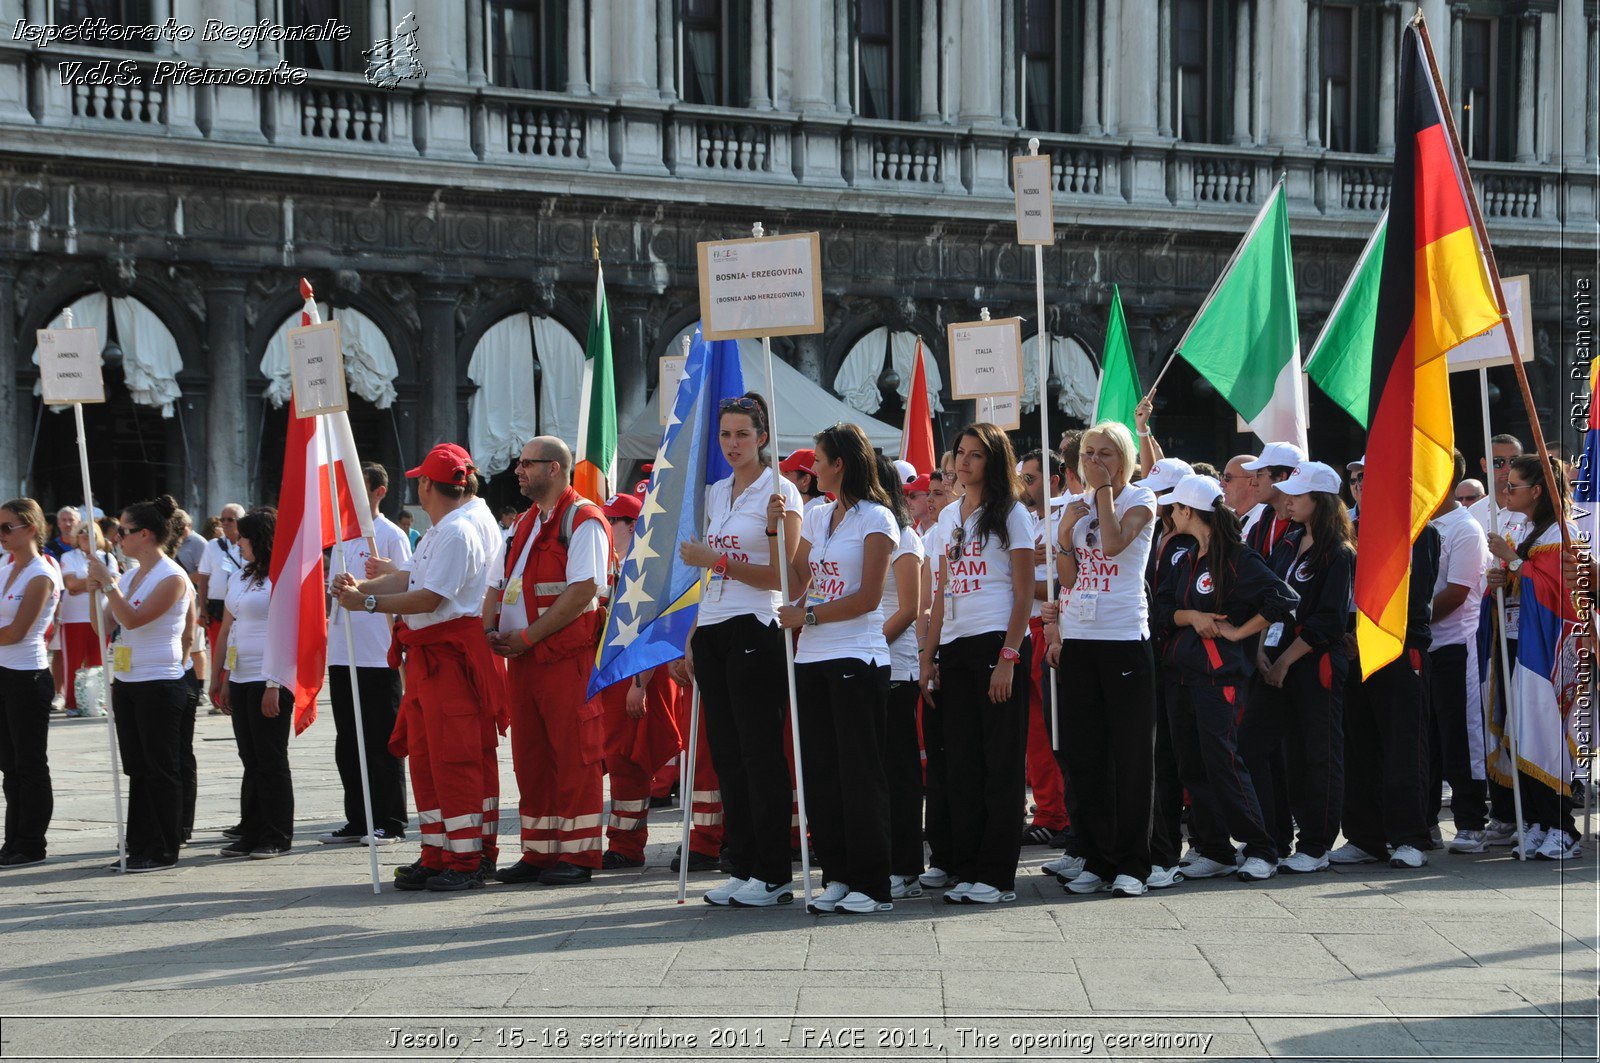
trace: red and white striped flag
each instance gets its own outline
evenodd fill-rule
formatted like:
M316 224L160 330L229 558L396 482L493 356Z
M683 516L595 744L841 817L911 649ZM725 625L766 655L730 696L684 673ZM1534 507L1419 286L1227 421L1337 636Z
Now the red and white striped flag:
M317 698L324 680L327 638L323 552L335 544L333 501L329 491L328 465L335 462L341 540L371 535L372 521L365 484L348 422L344 414L328 415L332 454L315 417L298 418L291 398L283 475L270 571L272 584L264 659L265 678L295 693L295 734L302 733L315 719ZM301 281L306 302L301 326L318 323L319 315L308 283Z

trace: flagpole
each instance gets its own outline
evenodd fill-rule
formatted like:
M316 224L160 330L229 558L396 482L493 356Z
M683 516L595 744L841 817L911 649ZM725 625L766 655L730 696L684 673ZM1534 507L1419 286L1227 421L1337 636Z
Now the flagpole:
M121 783L121 767L115 727L115 714L111 694L111 657L108 644L109 627L99 609L98 592L91 587L89 591L90 616L99 620L94 626L102 658L100 669L101 693L106 713L107 735L111 766L115 824L117 832L119 871L127 871L126 830ZM83 520L87 528L88 555L95 558L96 533L85 424L80 401L72 404L76 428L84 501ZM73 310L69 307L62 312L65 328L73 328ZM66 683L74 683L75 676L66 676Z
M1146 394L1145 399L1151 399L1164 376L1178 357L1184 343L1199 320L1211 304L1222 282L1227 276L1244 248L1261 225L1274 197L1286 182L1286 173L1283 173L1249 227L1235 248L1230 258L1218 275L1208 295L1191 319L1188 327L1176 345Z
M790 708L790 715L795 771L795 788L802 861L802 888L804 905L809 911L811 896L811 865L803 774L802 746L798 720L798 704L793 639L784 631L783 637ZM778 486L781 475L778 453L779 434L776 419L776 397L774 392L770 335L761 337L768 401L768 418L770 462L775 494L780 494ZM776 544L779 554L780 591L784 604L790 604L790 556L787 549L786 519L779 520L776 536ZM753 237L764 237L764 226L757 221L752 228ZM683 857L686 862L688 855L686 850Z
M689 719L690 732L685 755L680 761L679 778L679 789L682 818L682 838L680 844L677 904L685 904L687 894L687 880L691 849L693 802L693 781L696 770L700 706L700 690L690 669L691 703ZM687 360L691 346L691 337L685 336L683 342L683 353ZM705 516L698 533L701 540L705 538ZM709 374L707 374L701 388L709 387ZM715 396L707 396L714 401Z
M1056 601L1056 570L1055 531L1052 506L1050 455L1053 451L1049 427L1048 379L1048 356L1049 336L1045 313L1045 297L1043 267L1043 243L1034 243L1037 328L1036 369L1040 413L1043 495L1043 515L1045 534L1047 601ZM1050 681L1050 717L1052 750L1060 751L1059 697L1058 684ZM1030 156L1039 156L1040 140L1034 137L1029 139L1028 147ZM1032 653L1044 653L1043 646L1033 648Z
M1513 693L1513 676L1509 651L1504 587L1495 589L1495 596L1498 624L1497 642L1503 680L1503 696L1506 712L1505 732L1511 760L1511 786L1513 795L1518 854L1525 852L1525 831L1523 819L1516 737L1518 720ZM1485 454L1490 476L1487 512L1489 519L1488 535L1498 537L1498 503L1494 476L1487 369L1480 366L1478 372ZM1485 770L1488 776L1488 708L1480 699L1480 713L1485 717L1484 728L1486 761Z

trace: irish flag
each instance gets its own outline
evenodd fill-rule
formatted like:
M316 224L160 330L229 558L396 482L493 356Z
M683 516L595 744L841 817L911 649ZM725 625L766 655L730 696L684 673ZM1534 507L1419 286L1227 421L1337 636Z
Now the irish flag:
M1178 353L1206 378L1263 442L1288 441L1306 447L1306 424L1294 282L1284 184L1280 179L1178 346Z
M578 439L575 457L574 487L582 495L602 505L608 497L615 479L615 461L618 439L614 377L608 306L602 268L598 262L595 299L587 336Z

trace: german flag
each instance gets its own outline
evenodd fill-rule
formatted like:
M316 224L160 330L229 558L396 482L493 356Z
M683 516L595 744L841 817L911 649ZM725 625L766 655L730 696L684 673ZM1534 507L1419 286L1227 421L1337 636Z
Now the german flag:
M1396 111L1396 144L1387 233L1374 330L1369 408L1369 430L1355 582L1358 648L1364 677L1398 657L1405 640L1412 545L1450 487L1454 437L1446 355L1452 348L1500 323L1501 315L1491 291L1483 251L1472 223L1471 190L1419 12L1402 37Z

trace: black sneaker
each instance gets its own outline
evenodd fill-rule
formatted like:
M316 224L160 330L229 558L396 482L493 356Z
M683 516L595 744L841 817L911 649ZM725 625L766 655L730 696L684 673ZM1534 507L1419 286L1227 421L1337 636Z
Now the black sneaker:
M259 860L270 859L287 855L291 850L291 846L287 844L270 844L255 847L248 854L251 859Z
M658 797L652 796L649 800L649 807L653 809L669 807L673 805L674 801L673 796Z
M1042 825L1034 824L1026 827L1022 834L1021 846L1048 846L1054 833Z
M420 858L413 863L395 868L393 874L398 887L405 882L414 882L418 883L417 889L438 871L425 867Z
M540 882L541 868L528 862L519 860L505 869L501 869L494 873L494 878L501 883L514 885Z
M128 873L140 873L160 871L174 868L177 862L175 857L166 859L152 858L147 857L129 861L127 869Z
M476 872L467 872L451 869L436 874L426 880L425 888L430 891L445 892L456 892L484 887L484 882Z
M1070 835L1070 829L1064 829L1053 834L1052 835L1049 842L1049 847L1056 849L1060 849L1065 850L1068 846Z
M318 842L322 844L351 844L360 842L365 832L362 828L348 824L338 829L317 835Z
M692 873L697 872L708 872L720 870L727 870L720 867L720 860L690 849L688 870ZM679 852L675 854L671 862L671 871L679 872L681 863L681 846Z
M225 859L250 858L254 849L253 845L242 840L233 842L219 851L218 856Z
M225 838L231 840L238 840L244 837L244 829L242 824L224 829L219 833Z
M607 851L602 858L602 870L616 870L638 868L645 867L645 860L629 857L615 851Z
M27 866L44 862L45 858L44 854L27 854L19 852L10 852L0 856L0 868L15 868Z
M571 885L587 883L592 880L592 869L584 867L580 867L563 861L550 868L544 869L540 872L540 883L550 885Z

